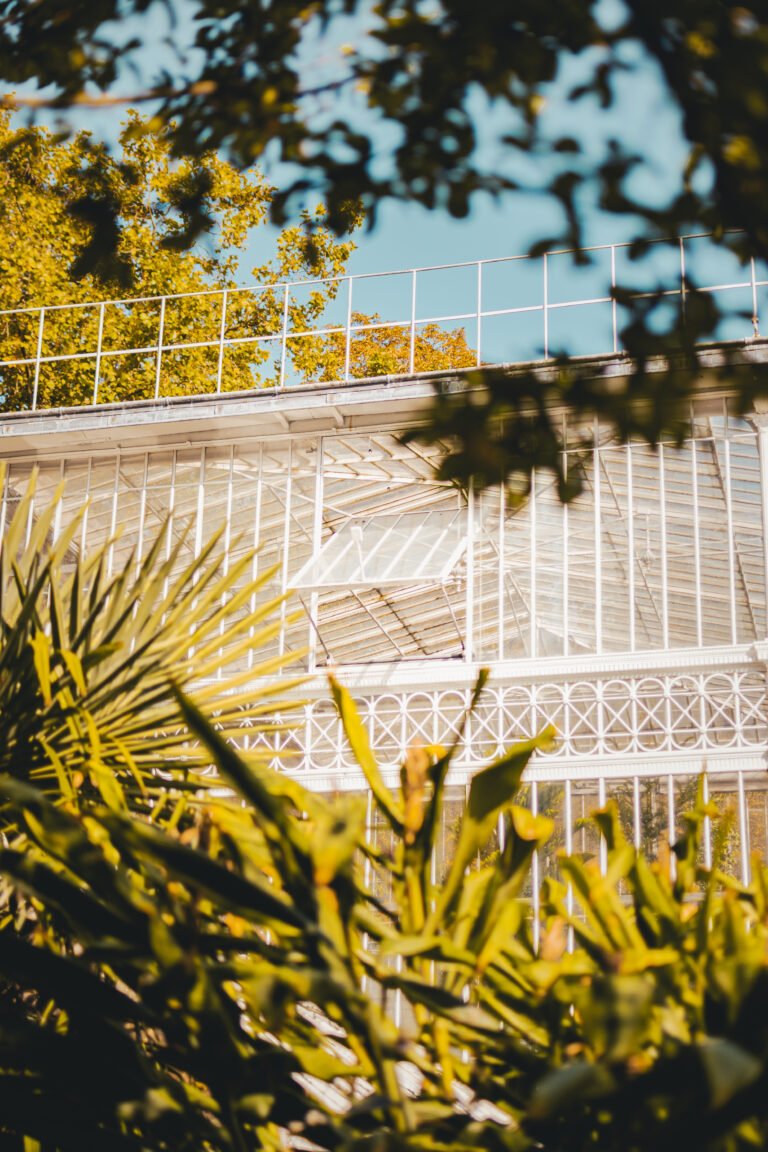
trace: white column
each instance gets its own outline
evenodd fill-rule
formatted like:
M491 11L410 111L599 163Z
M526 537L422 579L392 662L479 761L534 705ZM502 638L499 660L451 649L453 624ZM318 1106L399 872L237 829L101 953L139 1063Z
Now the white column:
M286 480L284 514L283 550L281 572L281 594L285 597L288 587L289 556L291 527L292 479L293 460L292 441L289 441ZM287 604L284 599L281 608L281 625L278 650L280 655L284 655L286 647L286 635Z
M594 427L593 460L594 537L595 589L595 650L597 654L601 654L603 645L602 628L602 545L601 522L601 466L599 442L599 426L596 420Z
M465 661L471 663L474 658L474 622L475 578L475 551L474 547L475 525L475 497L474 488L470 480L467 496L467 535L465 607L466 622L465 627Z
M324 453L324 438L319 436L316 443L316 452L312 539L312 552L313 558L317 556L322 542L323 506L324 494L323 459ZM316 670L317 652L317 631L319 627L319 594L316 590L310 594L310 604L309 608L310 622L308 638L308 668L311 673Z
M763 569L765 604L765 634L768 639L768 413L753 416L752 421L757 430L757 439L759 456L762 530L763 550Z

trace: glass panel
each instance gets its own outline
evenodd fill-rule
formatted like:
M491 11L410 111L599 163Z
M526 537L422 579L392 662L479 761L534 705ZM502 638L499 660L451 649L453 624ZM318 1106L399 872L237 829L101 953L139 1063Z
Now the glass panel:
M679 449L664 447L665 506L668 598L669 644L671 648L697 645L697 609L696 542L693 529L693 470L695 462L692 444L687 443Z
M563 570L565 550L565 512L558 496L556 483L550 474L539 474L536 478L536 576L537 585L536 606L537 654L544 657L564 654L564 627L565 623Z
M440 826L435 841L435 861L434 874L438 885L443 883L452 862L460 831L462 818L466 802L464 786L454 786L445 788L444 801L440 817Z
M336 532L328 538L317 556L296 575L295 586L302 589L377 587L383 584L402 584L444 579L454 567L466 547L466 517L463 511L446 511L412 512L396 516L378 516L370 519L352 518L341 524Z
M546 783L541 781L537 787L538 813L553 820L555 825L552 836L542 847L539 852L540 878L551 877L559 877L558 861L560 852L564 851L566 846L565 805L565 786L559 782Z
M762 773L755 776L745 773L744 780L747 809L747 815L750 855L757 854L764 864L768 859L768 787Z
M629 649L629 620L632 609L629 596L629 553L626 449L622 447L602 447L599 452L600 468L600 516L603 648L607 651L625 651Z
M666 778L641 777L639 783L640 846L648 860L664 862L669 861L668 787Z
M722 838L722 852L719 865L722 871L741 880L742 848L740 841L738 784L736 774L709 774L709 801L717 808L719 816L713 823L712 835L713 845L717 843L718 836ZM755 780L756 790L747 792L748 823L751 841L753 827L758 843L765 842L761 821L763 807L764 785L761 780ZM747 776L747 786L752 783Z
M573 853L588 859L598 861L600 838L596 825L589 817L600 805L597 783L593 781L578 781L573 783L572 788L573 848Z

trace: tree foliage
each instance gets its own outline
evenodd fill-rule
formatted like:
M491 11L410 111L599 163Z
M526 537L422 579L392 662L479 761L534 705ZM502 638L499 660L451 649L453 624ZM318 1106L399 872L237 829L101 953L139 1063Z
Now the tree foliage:
M354 243L350 237L362 218L357 208L348 208L346 237L338 241L325 225L322 206L279 234L274 258L247 271L259 288L242 287L243 263L255 230L265 221L274 190L254 169L243 173L209 153L198 161L173 161L168 133L131 114L122 133L120 154L114 157L83 133L67 143L45 130L14 128L7 112L0 114L0 359L12 362L2 369L5 410L29 408L34 394L39 407L141 399L247 389L278 384L286 376L309 383L408 371L410 361L409 330L373 327L354 335L348 366L344 335L324 332L326 310L336 297ZM417 372L476 362L462 335L430 325L416 334L414 363ZM95 182L107 188L121 227L105 236L106 221L87 199ZM193 247L188 244L199 211L215 216L215 228ZM207 185L203 203L195 208L190 205L190 183L203 173ZM96 242L100 260L81 276L85 253ZM304 291L292 291L286 304L284 283L312 279ZM280 342L284 318L290 330L311 334ZM377 318L354 316L353 323L375 325ZM228 343L222 357L219 344L222 335ZM43 360L36 365L38 344Z
M0 346L3 360L35 358L40 312L15 313L10 310L46 308L42 356L71 356L69 361L44 364L39 374L37 396L41 407L87 403L93 398L97 375L100 402L153 397L157 384L154 350L163 337L162 395L186 395L217 389L218 341L224 288L236 287L252 232L265 221L274 189L253 169L242 173L210 153L193 161L173 162L168 135L131 114L122 133L120 154L113 156L82 133L67 143L44 129L15 129L6 112L0 121L0 184L0 309ZM268 289L262 293L236 292L228 303L226 337L245 340L228 348L222 389L235 390L276 382L267 344L249 340L250 335L280 330L284 293ZM355 245L349 238L338 240L323 226L322 207L279 235L275 258L247 271L258 283L269 286L289 279L339 276ZM303 300L292 302L292 323L299 328L311 328L339 286L330 278ZM6 408L27 407L31 401L35 368L29 364L5 369ZM119 221L119 231L105 235L112 225L89 198L93 185L106 189ZM188 247L200 211L215 217L216 226L199 244ZM146 302L97 307L55 307L128 297L156 297ZM190 185L204 177L205 195L200 204L194 205ZM95 243L100 257L85 271L84 252ZM359 222L359 212L349 209L346 226L353 230ZM105 353L97 366L92 354L100 341ZM131 355L109 355L116 349L136 349ZM202 344L174 352L173 344ZM160 296L175 296L162 307Z

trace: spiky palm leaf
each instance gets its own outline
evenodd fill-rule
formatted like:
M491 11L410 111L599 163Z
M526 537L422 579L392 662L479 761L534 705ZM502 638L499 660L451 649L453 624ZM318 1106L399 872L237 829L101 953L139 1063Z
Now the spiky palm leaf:
M13 511L0 548L0 771L54 790L70 801L83 786L94 788L112 808L168 794L157 773L171 774L176 784L197 788L207 759L182 723L170 681L189 692L198 705L214 712L223 735L236 735L247 722L253 737L285 726L280 718L296 704L287 698L300 679L274 676L294 658L289 655L245 661L251 666L228 676L226 668L271 640L279 629L282 598L260 599L275 570L249 578L254 556L249 552L228 567L220 531L189 561L182 555L189 531L181 530L170 548L165 524L141 560L133 553L119 571L111 573L112 540L83 554L72 547L81 518L77 516L56 534L61 488L43 511L34 508L34 477Z

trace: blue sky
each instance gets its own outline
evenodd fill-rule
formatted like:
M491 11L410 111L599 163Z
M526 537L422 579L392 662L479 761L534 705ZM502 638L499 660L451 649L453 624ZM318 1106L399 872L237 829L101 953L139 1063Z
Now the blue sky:
M442 210L429 211L416 205L384 203L373 229L357 235L358 248L351 260L350 271L359 273L521 254L539 236L558 232L560 221L557 211L542 195L509 194L496 201L478 195L466 220L455 220ZM685 156L676 110L671 106L653 66L640 58L628 59L631 69L619 83L619 100L611 111L603 113L589 100L571 106L561 97L577 75L578 64L572 65L550 95L543 114L544 127L553 135L571 131L586 143L588 156L598 155L609 136L616 136L642 153L646 160L636 175L635 191L646 198L677 184ZM177 24L169 24L166 7L156 3L141 23L116 25L112 30L115 40L126 41L135 30L142 34L146 43L139 54L127 59L120 85L124 91L139 91L161 67L176 72L178 53L186 51L189 34L182 1ZM306 52L305 69L308 83L318 83L334 73L343 41L353 41L360 29L360 19L340 24L331 35L313 40ZM480 160L489 167L506 163L493 140L512 123L502 115L478 103L477 119L483 139ZM596 244L626 240L630 224L599 212L594 204L583 204L589 242ZM96 113L79 112L75 122L108 139L115 139L122 113L119 109ZM254 241L254 264L268 257L274 245L274 230L262 229ZM544 160L527 167L532 182L543 183L550 170ZM389 136L377 130L377 147L385 158ZM278 166L267 169L270 180L279 184L285 175ZM617 11L618 0L605 0L606 14ZM336 115L338 108L328 107L319 114Z

